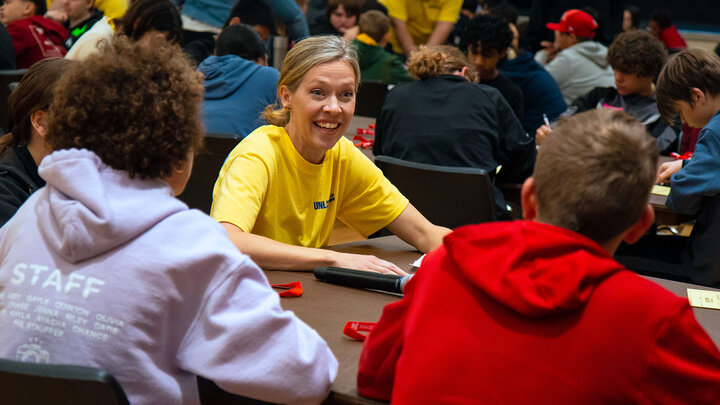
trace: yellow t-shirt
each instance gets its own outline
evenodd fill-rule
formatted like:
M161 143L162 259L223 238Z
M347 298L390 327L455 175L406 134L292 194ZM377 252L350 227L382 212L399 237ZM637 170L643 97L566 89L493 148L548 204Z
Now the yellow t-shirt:
M399 19L405 21L409 32L416 46L427 43L435 27L436 22L441 21L456 23L462 6L463 0L379 0L387 9L390 17ZM393 29L390 36L394 51L400 53L404 53L402 48L394 33Z
M409 202L383 175L381 171L348 140L343 137L326 153L322 163L314 164L307 161L297 152L284 128L267 125L257 129L243 140L230 154L223 165L213 191L212 217L219 221L232 223L244 231L263 236L288 244L310 247L327 246L336 217L363 235L368 236L387 225L400 215Z
M94 8L98 10L103 12L105 16L107 16L109 20L122 17L125 13L128 7L128 0L95 0L94 4ZM54 0L46 0L47 4L47 8L49 9Z

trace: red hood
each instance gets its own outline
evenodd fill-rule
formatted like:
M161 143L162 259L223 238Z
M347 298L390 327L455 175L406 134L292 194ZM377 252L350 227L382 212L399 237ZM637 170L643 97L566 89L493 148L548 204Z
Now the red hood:
M9 24L16 24L25 27L33 24L41 27L45 30L48 37L55 35L60 37L64 40L67 36L67 30L63 26L63 25L51 19L38 15L36 15L31 17L19 20Z
M503 222L462 227L445 237L444 242L449 258L466 281L476 286L501 304L527 316L536 317L571 311L583 306L601 280L624 268L595 242L574 232L554 226L531 221L516 221L511 223Z

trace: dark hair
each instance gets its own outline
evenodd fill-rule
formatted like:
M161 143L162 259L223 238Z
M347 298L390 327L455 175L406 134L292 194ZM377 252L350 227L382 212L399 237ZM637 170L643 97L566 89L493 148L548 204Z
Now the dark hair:
M330 17L333 12L341 5L343 6L345 13L349 16L359 18L361 10L364 4L364 0L328 0L326 10L325 16L328 22L330 21Z
M151 178L169 177L187 159L188 153L195 151L202 145L204 134L199 111L203 95L202 74L195 71L179 45L157 40L153 47L141 46L120 35L111 42L103 41L98 52L87 57L82 63L82 68L66 72L56 86L53 103L49 109L47 143L54 149L85 148L95 153L106 164L114 169L128 172L130 177Z
M519 15L518 9L514 6L506 1L504 1L499 4L491 8L489 14L497 17L501 18L507 22L510 23L516 24L518 19Z
M655 179L658 154L654 139L648 134L644 125L624 112L610 109L594 109L562 120L545 141L538 153L533 175L535 182L539 217L540 221L574 231L601 243L611 240L633 225L641 216L647 204L649 194ZM557 181L562 178L573 180L567 181Z
M14 125L13 132L0 138L0 156L4 155L9 148L26 145L30 142L32 131L31 116L34 112L48 108L52 101L52 93L56 83L64 72L71 66L78 62L62 58L47 58L39 61L32 65L19 82L18 86L11 94L8 100L10 116Z
M607 60L613 69L628 74L637 74L638 76L649 77L655 81L667 58L667 52L662 44L654 37L649 33L643 30L632 30L618 35L608 49Z
M240 19L241 23L248 25L252 27L257 25L268 28L271 34L275 33L275 19L270 5L264 0L239 0L233 7L224 25L224 27L230 26L230 21L236 17Z
M665 29L670 27L672 25L672 21L670 12L664 9L654 9L650 15L650 21L655 21L661 29Z
M387 8L376 0L366 0L361 9L361 14L368 11L372 10L376 10L381 12L386 15L388 15L388 13Z
M687 102L690 106L694 106L694 101L691 96L691 89L697 88L707 95L720 96L720 57L701 49L688 49L670 57L666 65L659 74L656 89L656 95L658 110L666 122L672 122L677 112L674 102L681 101Z
M255 61L261 58L265 57L265 48L261 37L255 30L248 25L244 24L234 24L223 29L217 38L215 45L215 55L220 56L229 55L236 55L248 60Z
M626 7L625 7L624 11L628 11L630 13L631 19L631 27L636 28L640 27L639 26L640 8L634 5L630 5Z
M22 0L24 1L28 1L32 2L35 6L35 14L33 15L44 15L47 11L47 4L45 0Z
M513 36L512 32L509 27L508 22L503 19L493 15L476 15L468 24L465 31L464 40L461 46L463 50L471 49L473 53L478 53L478 45L482 46L482 55L489 55L494 51L501 53L505 52L512 42Z
M478 5L478 0L463 0L462 6L461 9L464 10L470 11L474 14L477 9Z
M387 15L378 10L370 10L361 14L358 23L359 33L363 33L368 35L374 40L379 43L388 32L391 24L390 19Z
M182 42L182 24L180 16L175 5L169 0L133 0L125 15L119 21L120 28L117 32L126 36L134 41L138 40L147 32L154 30L167 33L167 40L171 42L178 43Z

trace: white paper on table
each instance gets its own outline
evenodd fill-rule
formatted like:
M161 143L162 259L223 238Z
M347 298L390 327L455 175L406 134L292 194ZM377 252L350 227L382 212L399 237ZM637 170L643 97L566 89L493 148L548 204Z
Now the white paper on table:
M716 291L703 290L687 288L689 302L691 306L696 307L714 309L720 309L720 292Z
M421 265L423 260L426 255L424 254L416 260L411 264L412 267L419 268Z

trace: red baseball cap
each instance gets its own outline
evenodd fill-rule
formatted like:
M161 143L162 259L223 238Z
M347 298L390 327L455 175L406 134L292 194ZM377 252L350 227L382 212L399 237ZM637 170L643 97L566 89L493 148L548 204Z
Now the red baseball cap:
M597 23L591 15L583 11L576 9L572 9L567 11L563 14L559 23L547 23L546 27L551 30L556 31L575 34L577 36L591 38L595 36L595 31L598 27Z

